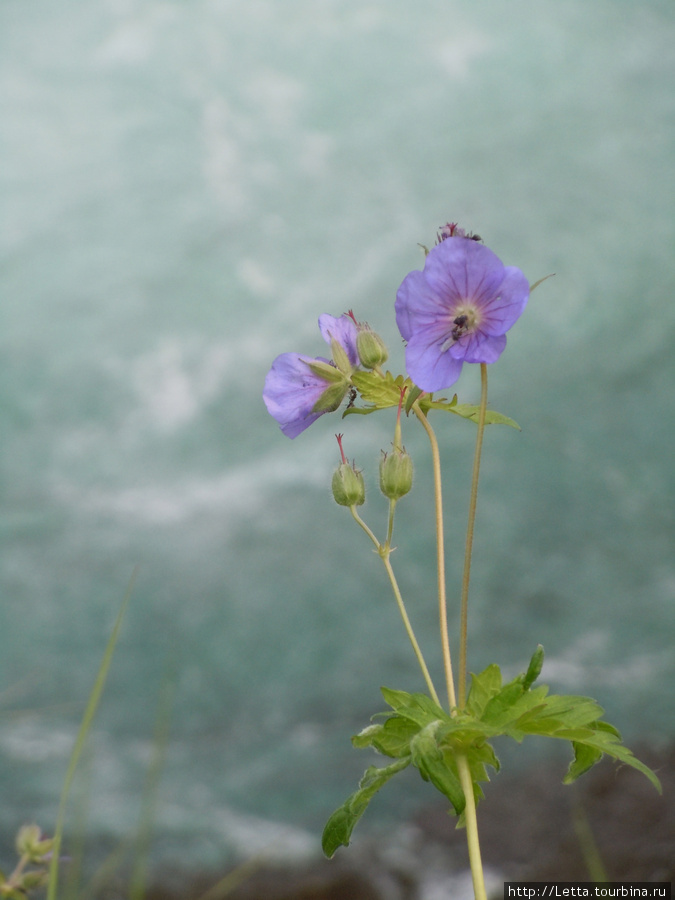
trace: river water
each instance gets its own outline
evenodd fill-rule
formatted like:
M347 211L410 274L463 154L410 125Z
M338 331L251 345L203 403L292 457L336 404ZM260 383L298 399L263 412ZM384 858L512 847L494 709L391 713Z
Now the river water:
M388 340L394 372L404 365L392 311L396 289L445 221L457 219L533 282L548 273L491 372L491 405L517 420L523 431L494 427L486 435L472 586L470 665L474 671L496 660L514 675L541 641L548 652L543 677L555 690L593 695L630 741L672 738L675 612L673 432L675 81L675 11L671 2L435 0L413 5L403 0L193 0L4 0L0 9L2 402L2 604L0 608L0 824L5 835L32 818L50 830L76 729L119 605L137 567L131 603L83 766L76 809L87 805L92 836L129 834L138 826L140 795L158 745L153 730L167 685L173 686L169 740L157 807L157 852L191 865L272 846L285 855L313 852L323 822L372 760L348 741L381 706L379 685L421 691L423 685L377 559L347 513L333 504L329 489L339 430L373 488L366 514L373 528L384 528L384 509L376 495L376 460L392 439L393 415L323 419L293 442L283 437L262 404L261 389L270 362L280 352L322 353L316 318L352 308ZM399 507L394 560L420 641L440 682L429 464L424 434L410 421L403 437L416 462L416 489ZM436 420L445 466L451 622L455 622L475 426L440 413ZM378 797L363 826L380 826L434 798L428 786L411 779ZM466 370L456 388L463 403L478 401L477 372Z

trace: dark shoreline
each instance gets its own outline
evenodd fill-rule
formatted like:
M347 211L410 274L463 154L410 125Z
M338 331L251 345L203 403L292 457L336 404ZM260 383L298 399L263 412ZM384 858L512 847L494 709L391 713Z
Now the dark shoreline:
M640 773L606 759L571 787L560 784L561 767L541 766L520 776L499 775L486 788L486 797L479 809L481 844L489 894L501 898L502 881L590 881L588 854L594 843L609 880L620 882L633 881L673 882L675 875L675 744L661 750L636 747L636 755L657 771L664 789L661 797ZM225 894L209 896L208 900L227 895L228 900L416 900L427 897L463 898L471 895L464 832L455 830L444 806L440 804L424 809L387 841L366 839L337 854L335 860L318 860L303 866L254 868L239 885ZM198 900L224 876L221 872L190 877L178 872L173 878L165 873L163 883L147 890L144 900Z

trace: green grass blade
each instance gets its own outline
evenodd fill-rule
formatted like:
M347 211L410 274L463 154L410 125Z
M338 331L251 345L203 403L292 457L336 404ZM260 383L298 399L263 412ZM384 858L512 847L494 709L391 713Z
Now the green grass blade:
M54 836L53 854L50 867L47 900L56 900L60 851L67 803L76 768L101 697L125 613L129 603L138 568L135 568L106 647L85 711L71 756L60 799Z

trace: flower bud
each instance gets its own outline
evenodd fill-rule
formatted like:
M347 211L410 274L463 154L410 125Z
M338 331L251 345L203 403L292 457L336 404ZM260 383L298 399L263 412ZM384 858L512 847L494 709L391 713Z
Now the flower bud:
M373 369L382 364L388 359L388 349L379 335L367 326L362 326L357 334L356 343L358 355L362 365L366 368Z
M342 462L333 474L332 483L332 491L335 500L339 505L349 507L362 505L365 501L365 486L362 473L347 462Z
M51 851L53 846L53 839L43 839L40 827L34 824L32 825L25 825L20 828L16 837L16 850L19 855L27 857L30 862L37 863L41 862Z
M398 500L411 490L413 479L413 466L412 459L406 451L395 447L390 454L383 453L380 463L380 488L383 494L390 500Z

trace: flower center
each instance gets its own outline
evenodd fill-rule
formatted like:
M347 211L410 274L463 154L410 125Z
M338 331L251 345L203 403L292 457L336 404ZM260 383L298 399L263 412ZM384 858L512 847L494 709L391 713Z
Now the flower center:
M447 349L466 335L474 332L480 324L481 319L480 312L476 307L467 304L457 307L453 310L454 316L451 323L452 327L450 335L443 345L442 351L446 351Z

